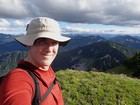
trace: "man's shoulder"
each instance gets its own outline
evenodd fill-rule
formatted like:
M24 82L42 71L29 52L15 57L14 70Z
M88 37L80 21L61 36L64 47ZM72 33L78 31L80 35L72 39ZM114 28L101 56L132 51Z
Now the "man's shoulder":
M24 81L28 82L28 80L31 84L32 82L33 81L31 76L30 75L27 71L20 68L15 68L13 69L8 73L4 76L4 80L7 81L12 81L10 82L15 81L15 82L18 81L16 82Z
M20 68L15 68L11 70L6 76L14 76L18 77L27 76L25 77L29 76L29 75L27 71Z

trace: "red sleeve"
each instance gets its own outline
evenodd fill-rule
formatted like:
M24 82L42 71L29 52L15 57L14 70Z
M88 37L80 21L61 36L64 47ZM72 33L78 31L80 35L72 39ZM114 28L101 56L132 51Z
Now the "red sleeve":
M34 96L34 82L33 80L27 72L23 70L16 69L12 71L6 76L6 77L0 86L0 105L31 105L31 102Z

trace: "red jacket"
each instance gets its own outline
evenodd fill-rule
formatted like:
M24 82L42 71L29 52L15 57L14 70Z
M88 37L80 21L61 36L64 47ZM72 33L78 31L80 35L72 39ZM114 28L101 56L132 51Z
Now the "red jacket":
M31 105L35 90L34 82L31 76L26 71L19 68L15 68L15 69L9 72L4 81L0 86L0 105ZM43 71L36 68L36 67L29 63L24 61L22 61L18 64L23 64L27 66L36 73L39 79L40 90L41 96L42 97L45 92L46 92L48 88L46 87L49 87L53 81L55 77L55 74L51 67L50 67L48 71ZM41 104L42 105L64 105L63 99L62 96L62 92L58 84L59 83L56 83L51 92L48 96Z

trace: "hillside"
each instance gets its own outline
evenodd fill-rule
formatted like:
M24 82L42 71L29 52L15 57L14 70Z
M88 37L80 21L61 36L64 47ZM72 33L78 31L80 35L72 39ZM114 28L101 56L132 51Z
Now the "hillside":
M16 51L14 52L8 52L4 54L0 55L0 76L5 74L14 67L16 67L17 62L21 59L25 57L27 53L26 51Z
M108 41L104 41L102 42L97 42L86 46L80 47L76 49L67 51L68 52L60 52L58 56L56 58L53 64L53 66L55 69L55 70L71 68L71 69L86 70L96 69L96 70L100 71L112 68L121 64L122 64L123 60L128 56L130 56L134 55L135 51L135 50L119 44L117 43L112 42Z
M105 73L97 72L87 72L71 70L64 70L57 72L56 72L58 80L59 81L63 91L64 101L65 99L65 105L140 105L140 80L138 79L134 79L127 77L124 75L113 75Z

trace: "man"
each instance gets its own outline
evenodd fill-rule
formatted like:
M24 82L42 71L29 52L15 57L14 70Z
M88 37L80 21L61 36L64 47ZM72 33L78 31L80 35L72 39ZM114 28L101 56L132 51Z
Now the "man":
M22 45L27 46L29 50L26 58L18 63L18 65L22 65L26 67L36 75L39 81L40 93L40 97L42 97L48 89L51 84L55 78L55 74L50 65L52 63L56 56L58 51L59 45L63 45L67 43L70 39L70 38L62 36L60 32L59 24L54 20L46 17L38 17L40 18L33 19L27 26L27 31L26 35L19 37L15 39L22 44ZM0 105L32 105L32 100L34 99L35 91L35 86L34 82L32 78L27 71L22 69L23 68L15 68L6 75L6 77L0 86ZM58 82L57 81L50 93L41 104L42 105L64 105L62 94L61 90L58 84Z

